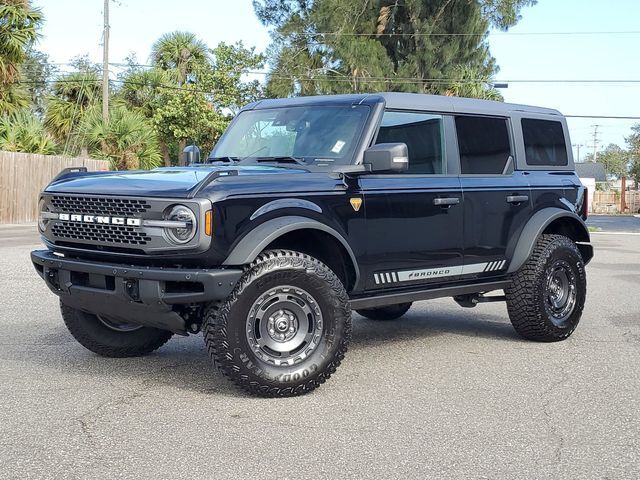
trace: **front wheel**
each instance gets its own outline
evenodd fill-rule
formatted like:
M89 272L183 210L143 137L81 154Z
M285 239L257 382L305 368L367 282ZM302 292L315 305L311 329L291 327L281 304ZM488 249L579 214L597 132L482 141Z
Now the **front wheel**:
M72 336L82 345L89 350L102 356L119 358L140 356L148 354L164 345L173 336L172 332L135 324L120 322L105 316L90 314L68 306L61 302L61 311L63 319Z
M511 286L505 290L508 312L513 326L521 336L531 340L549 342L564 340L570 336L576 328L581 318L586 296L586 277L583 259L575 243L565 236L557 235L542 235L536 244L530 257L520 270L513 275Z
M252 394L273 397L292 396L310 392L328 379L344 358L351 335L351 314L346 292L341 282L329 268L314 258L297 252L280 250L262 253L247 270L230 296L224 302L212 304L206 311L203 325L204 339L212 361L224 374L240 387Z

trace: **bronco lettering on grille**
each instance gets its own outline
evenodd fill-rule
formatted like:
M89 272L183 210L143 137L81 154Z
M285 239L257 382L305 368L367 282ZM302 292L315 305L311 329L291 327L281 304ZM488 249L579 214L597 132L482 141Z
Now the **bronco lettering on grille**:
M91 215L72 214L66 213L62 213L58 214L58 220L85 223L111 224L116 225L137 226L141 226L141 220L136 218L115 217Z

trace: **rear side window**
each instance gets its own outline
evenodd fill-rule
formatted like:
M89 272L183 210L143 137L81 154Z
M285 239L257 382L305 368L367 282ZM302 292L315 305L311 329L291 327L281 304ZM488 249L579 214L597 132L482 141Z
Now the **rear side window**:
M567 150L562 124L556 121L552 121L535 119L522 119L522 126L527 164L539 166L568 166Z
M377 144L386 143L405 143L408 149L409 161L407 173L412 174L446 174L446 167L444 149L444 140L443 119L442 115L435 115L424 113L386 111L384 114L376 142Z
M455 118L460 157L461 169L461 174L472 174L501 175L509 169L508 160L511 155L511 150L508 131L507 120L498 118L466 116L460 116Z

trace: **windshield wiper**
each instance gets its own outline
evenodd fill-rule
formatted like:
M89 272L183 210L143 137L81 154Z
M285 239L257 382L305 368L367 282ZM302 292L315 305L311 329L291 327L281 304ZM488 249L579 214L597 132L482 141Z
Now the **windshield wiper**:
M209 157L207 160L208 163L219 162L237 163L240 159L238 157L222 156L220 157Z
M307 163L302 159L291 156L272 156L268 157L254 157L255 161L260 163L264 162L287 163L292 163L304 166L307 166Z

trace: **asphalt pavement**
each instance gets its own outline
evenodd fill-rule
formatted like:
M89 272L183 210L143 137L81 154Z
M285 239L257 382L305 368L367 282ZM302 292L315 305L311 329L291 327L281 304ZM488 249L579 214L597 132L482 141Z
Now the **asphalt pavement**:
M544 344L521 341L510 325L504 304L483 304L474 309L461 309L450 298L416 304L404 318L394 322L374 322L355 315L353 341L344 363L327 383L308 396L286 399L251 398L235 388L210 366L201 337L175 338L151 356L134 359L104 359L82 348L65 330L56 301L30 265L28 253L37 243L34 227L0 227L0 292L0 478L7 479L292 479L558 478L640 479L640 235L594 235L596 257L588 267L588 299L582 322L572 337L562 343Z
M623 232L640 233L640 215L635 216L631 215L592 215L588 217L587 224L592 227L594 227L600 231L609 232Z

